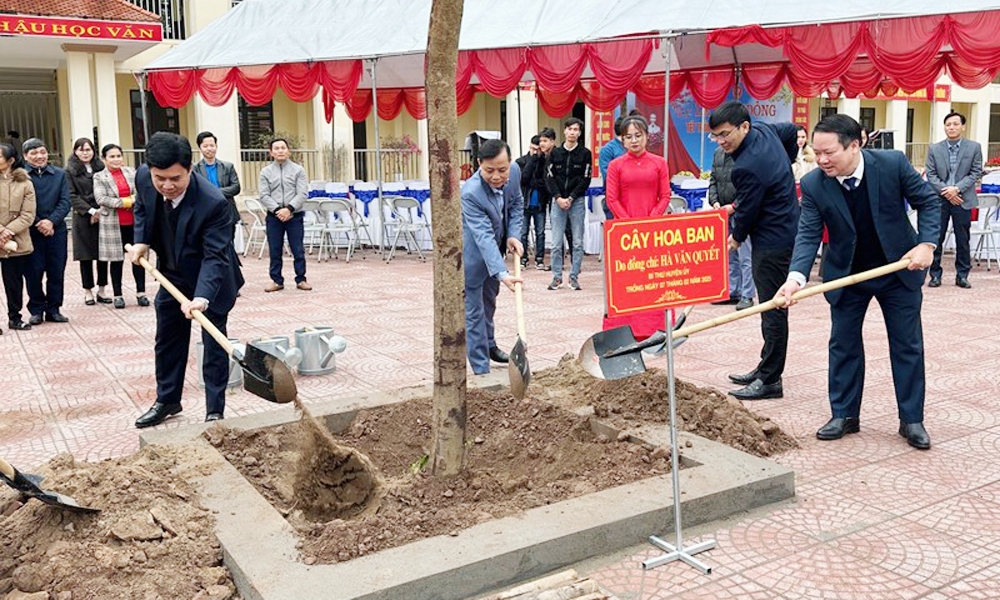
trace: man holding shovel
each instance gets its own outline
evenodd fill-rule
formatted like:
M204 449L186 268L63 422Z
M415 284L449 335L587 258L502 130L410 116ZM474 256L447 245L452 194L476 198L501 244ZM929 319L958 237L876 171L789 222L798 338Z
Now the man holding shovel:
M467 354L474 373L478 375L490 373L490 360L505 364L510 360L507 354L498 348L494 338L494 315L501 282L512 291L522 278L511 275L507 270L504 258L504 248L515 255L518 261L525 251L520 240L524 216L519 167L511 162L509 151L502 140L488 140L480 146L480 166L476 173L462 185L461 202L463 233L463 258L465 281L465 307Z
M832 440L860 431L859 419L865 371L862 330L865 314L873 296L882 309L888 336L894 385L900 420L899 432L913 448L930 449L931 441L922 423L925 391L924 352L920 316L923 280L932 261L940 229L940 204L936 193L916 172L901 152L861 150L861 126L849 116L838 114L823 118L813 132L813 144L819 168L802 178L802 210L788 280L776 294L792 306L792 297L806 282L826 225L829 231L829 250L821 273L825 282L876 268L906 258L911 260L905 269L827 293L832 323L829 351L829 395L833 418L816 432L819 440ZM914 231L907 217L907 202L918 211L918 232Z
M159 271L190 300L181 305L162 285L155 299L157 326L155 345L157 398L153 407L134 422L137 429L153 426L182 411L181 397L189 349L192 310L200 310L224 335L229 311L233 308L238 290L244 283L232 245L232 209L222 192L206 179L192 172L192 150L188 140L175 134L160 132L152 135L146 147L146 163L137 171L136 182L138 200L135 205L135 243L130 252L130 260L137 265L151 247L157 252ZM204 328L201 334L204 346L203 376L205 381L207 422L222 419L225 406L225 391L228 380L229 360L226 353Z

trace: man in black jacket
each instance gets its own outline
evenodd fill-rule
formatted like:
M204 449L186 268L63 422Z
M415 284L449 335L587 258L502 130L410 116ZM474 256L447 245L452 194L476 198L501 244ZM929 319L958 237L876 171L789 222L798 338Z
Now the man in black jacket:
M579 277L583 256L583 238L586 213L586 192L591 182L592 152L579 142L584 123L579 118L571 117L564 124L564 144L553 149L548 159L545 179L547 189L554 201L551 210L551 219L553 240L552 264L553 278L547 289L554 290L562 288L563 251L563 241L567 225L572 232L570 286L573 290L580 290Z
M46 144L40 138L30 138L23 143L24 162L34 186L36 197L36 208L35 221L31 231L33 248L26 274L26 286L29 294L28 309L31 314L29 325L38 325L44 321L65 323L70 320L61 314L64 290L64 273L68 255L66 218L71 208L68 179L64 170L50 164Z
M527 254L529 233L532 223L534 224L535 240L535 248L534 252L536 269L544 270L545 228L545 222L549 204L548 192L545 186L545 175L546 159L554 144L554 131L551 136L546 138L547 144L546 152L541 149L542 139L541 134L533 136L530 141L529 152L515 161L521 169L521 189L524 200L524 225L522 229L521 241L526 253L521 259L522 267L526 267L528 262Z
M735 208L731 221L730 249L737 249L749 237L752 241L752 271L759 298L772 299L786 278L795 242L799 211L791 165L797 153L795 127L791 123L771 124L760 123L752 124L747 108L739 102L726 102L713 112L709 118L710 138L733 157L732 181L736 189ZM781 377L784 368L788 341L787 310L771 310L761 314L764 344L758 366L747 374L729 374L730 381L746 386L729 393L743 401L783 397Z

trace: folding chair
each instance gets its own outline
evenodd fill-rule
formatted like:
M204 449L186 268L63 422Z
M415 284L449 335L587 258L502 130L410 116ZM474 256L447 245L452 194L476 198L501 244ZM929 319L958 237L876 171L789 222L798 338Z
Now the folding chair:
M312 254L313 250L317 243L322 241L326 225L324 218L320 211L320 198L308 199L303 203L302 209L304 222L304 243L309 254Z
M677 195L671 195L666 214L676 214L689 212L689 206L686 199Z
M246 257L254 243L260 244L260 249L258 253L258 259L262 258L263 252L267 244L266 235L266 226L265 221L266 215L266 211L258 199L254 198L245 198L245 204L246 208L253 220L249 225L249 230L243 252L243 256Z
M988 272L992 261L996 261L1000 269L1000 255L997 254L998 250L997 236L1000 235L1000 198L997 194L978 194L979 219L970 226L970 246L972 237L978 236L975 252L977 267L981 262L985 253Z
M403 196L383 196L391 215L394 236L386 258L386 262L390 261L393 257L401 234L407 247L407 253L411 253L410 244L412 243L422 261L426 260L416 235L421 232L430 232L430 226L425 216L418 212L419 204L415 199Z
M338 256L339 247L347 247L346 263L350 261L358 234L358 225L355 219L354 208L349 199L343 198L331 198L320 202L319 210L323 217L325 226L319 249L319 260L323 260L324 250L329 248L334 256ZM342 235L347 244L339 243Z

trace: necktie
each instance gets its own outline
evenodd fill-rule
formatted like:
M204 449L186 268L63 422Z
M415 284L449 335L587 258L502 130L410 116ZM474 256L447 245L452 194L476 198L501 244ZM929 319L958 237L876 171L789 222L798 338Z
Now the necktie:
M172 200L169 200L165 199L165 204L164 205L166 214L170 214L174 209L174 205Z
M843 185L847 190L852 191L857 188L858 182L858 178L854 177L849 177L844 180Z

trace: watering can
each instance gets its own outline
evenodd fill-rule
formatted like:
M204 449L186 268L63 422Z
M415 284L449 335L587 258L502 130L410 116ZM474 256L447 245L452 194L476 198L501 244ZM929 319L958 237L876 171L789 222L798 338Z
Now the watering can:
M295 331L296 346L301 352L301 361L298 365L298 372L303 375L320 375L334 371L336 367L334 355L344 351L347 345L345 338L335 334L332 327L305 327Z
M250 341L250 345L277 357L290 368L296 368L302 361L303 355L301 350L291 345L288 336L271 336Z

